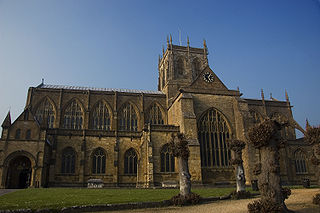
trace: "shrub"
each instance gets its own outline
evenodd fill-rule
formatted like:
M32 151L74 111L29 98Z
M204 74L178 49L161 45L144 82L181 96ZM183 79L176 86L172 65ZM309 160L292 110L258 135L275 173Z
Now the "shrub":
M191 192L191 193L185 196L183 196L180 194L177 195L172 197L170 200L171 203L176 206L190 205L194 205L199 203L201 198L198 194Z
M234 199L244 199L249 198L251 197L251 193L248 191L238 191L240 192L233 191L231 194L231 198Z
M320 208L320 193L318 194L316 194L313 198L313 204L319 205Z
M283 206L276 203L271 200L266 200L268 199L263 200L261 199L259 200L258 200L248 204L248 212L251 213L281 213L283 209Z

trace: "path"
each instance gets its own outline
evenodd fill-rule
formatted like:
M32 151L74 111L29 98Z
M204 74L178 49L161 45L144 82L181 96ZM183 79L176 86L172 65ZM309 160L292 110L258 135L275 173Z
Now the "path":
M0 196L1 196L5 194L19 190L20 189L0 189Z
M247 204L251 202L255 199L244 199L242 200L228 200L213 202L212 203L193 206L181 207L172 207L152 209L139 209L135 210L113 211L110 212L114 213L127 213L131 212L138 213L155 213L153 212L162 213L210 213L214 212L221 213L247 213ZM316 193L320 193L320 189L293 189L291 195L288 200L286 200L287 207L291 210L293 210L297 213L320 213L320 208L317 206L312 204L312 198Z

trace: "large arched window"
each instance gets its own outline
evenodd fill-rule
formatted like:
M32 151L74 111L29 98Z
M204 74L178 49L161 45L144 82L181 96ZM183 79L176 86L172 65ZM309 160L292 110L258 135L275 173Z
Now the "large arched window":
M207 111L200 119L198 125L198 137L200 142L201 162L202 167L229 167L229 161L231 153L230 152L226 145L226 141L230 136L230 131L228 127L227 122L224 116L217 110L212 108Z
M64 117L64 128L69 129L82 129L83 121L83 113L79 103L75 100L73 100L68 106L65 110Z
M42 123L44 119L47 119L47 122L48 128L53 128L54 124L55 117L54 108L51 102L50 102L47 97L45 100L41 102L41 103L37 108L36 113L35 111L35 116L37 120L40 124Z
M154 103L149 109L147 113L146 123L155 124L164 124L164 122L162 112L160 108L157 104Z
M195 58L192 62L192 75L194 80L199 74L201 70L200 69L200 62L198 58Z
M136 175L137 173L137 155L134 149L132 148L130 148L130 149L126 151L124 161L124 174L131 175Z
M128 131L137 131L137 125L138 121L136 113L132 104L128 103L127 103L125 104L124 104L119 113L119 130Z
M295 164L296 174L303 174L307 173L306 160L306 158L303 152L300 149L298 150L294 153Z
M175 170L175 160L174 156L170 153L169 145L167 144L165 144L162 148L160 153L161 159L161 172L174 172Z
M111 127L110 122L110 114L106 104L101 101L99 102L98 102L93 110L92 115L92 125L93 129L100 130L110 130Z
M64 150L62 154L62 158L61 173L66 174L74 174L75 172L75 151L70 147L69 147L65 149Z
M103 149L102 148L98 148L93 152L92 159L92 173L95 174L105 174L106 168L106 155Z

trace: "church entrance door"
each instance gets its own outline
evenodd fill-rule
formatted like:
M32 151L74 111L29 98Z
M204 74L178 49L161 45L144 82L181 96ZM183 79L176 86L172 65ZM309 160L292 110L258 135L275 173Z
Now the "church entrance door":
M30 186L31 174L31 162L28 157L23 156L19 156L13 159L12 159L10 163L9 164L7 180L8 186L7 188L26 188Z

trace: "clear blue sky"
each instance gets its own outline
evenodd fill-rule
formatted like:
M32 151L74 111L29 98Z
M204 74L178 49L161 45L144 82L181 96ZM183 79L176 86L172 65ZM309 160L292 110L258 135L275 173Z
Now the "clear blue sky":
M49 84L157 90L157 70L158 56L162 51L162 46L166 44L166 35L172 34L174 43L179 45L179 29L181 33L182 44L186 46L186 39L189 35L191 46L202 47L203 38L206 39L209 52L209 64L229 89L235 89L239 86L244 98L260 98L260 88L264 89L267 98L272 91L273 97L284 101L285 88L288 91L295 119L304 127L306 117L312 125L320 124L319 106L320 72L320 2L316 0L212 0L205 1L133 0L122 1L100 0L31 0L27 1L7 0L0 0L0 124L10 108L14 120L22 111L25 104L28 87L40 85L42 77Z

